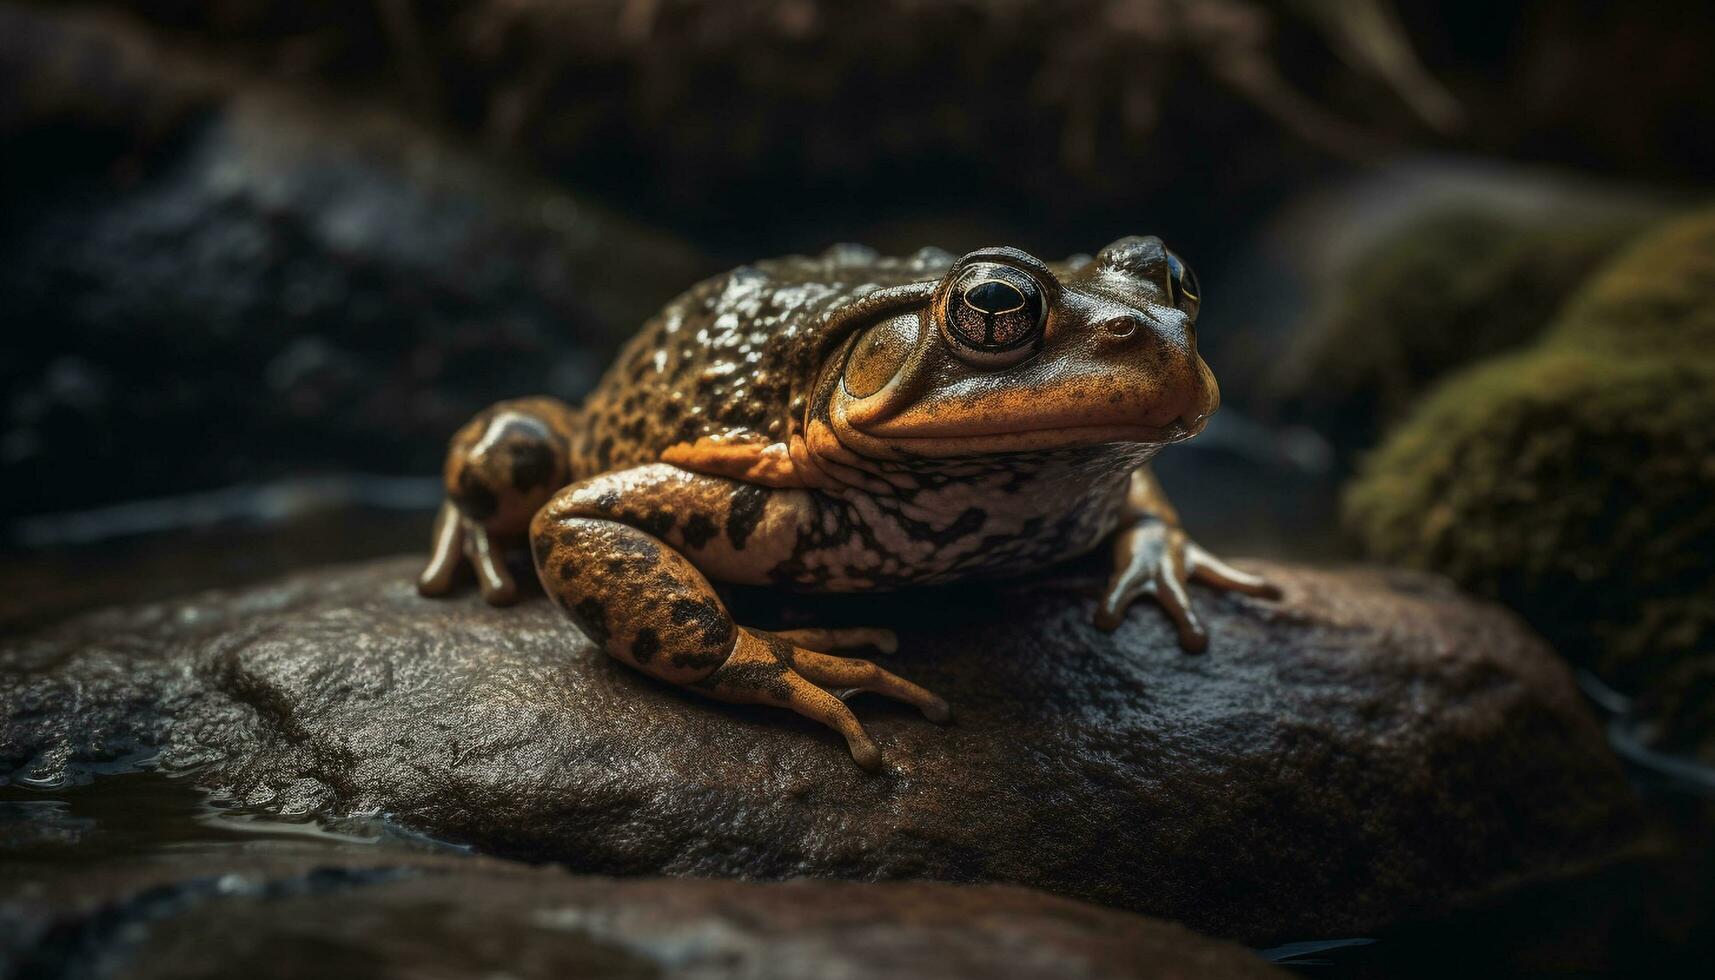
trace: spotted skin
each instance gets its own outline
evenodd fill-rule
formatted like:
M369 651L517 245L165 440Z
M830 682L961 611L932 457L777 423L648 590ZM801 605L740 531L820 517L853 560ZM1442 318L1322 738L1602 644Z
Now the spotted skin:
M954 259L939 249L925 249L906 259L884 258L865 248L841 245L815 258L793 257L757 262L698 284L649 321L623 349L586 403L587 419L573 439L574 468L584 476L656 461L672 446L739 432L769 440L786 435L792 423L794 398L801 399L851 322L841 316L857 296L939 277Z
M985 249L958 259L932 248L898 260L846 245L816 257L762 261L697 285L643 327L581 407L534 397L499 403L454 434L444 475L447 493L419 590L444 595L463 566L472 567L485 598L500 605L518 597L502 553L527 540L544 591L609 655L641 671L717 699L785 707L837 730L860 766L878 768L883 754L835 692L870 691L914 705L933 721L949 717L943 699L869 662L836 654L852 647L895 648L887 630L800 630L772 633L735 624L713 585L723 581L827 592L882 590L1024 572L1112 543L1114 573L1097 611L1098 624L1113 629L1136 598L1154 598L1174 621L1188 651L1208 643L1184 590L1190 580L1262 597L1273 593L1265 581L1220 562L1189 540L1144 464L1164 445L1194 435L1218 403L1218 390L1195 348L1196 282L1156 238L1130 238L1051 266L1010 248ZM1009 304L1005 345L970 327L1001 299Z
M569 500L566 505L545 507L533 527L532 550L539 576L548 592L581 629L615 658L673 683L686 684L703 680L725 661L735 641L735 625L704 575L680 553L649 533L615 521L580 516Z

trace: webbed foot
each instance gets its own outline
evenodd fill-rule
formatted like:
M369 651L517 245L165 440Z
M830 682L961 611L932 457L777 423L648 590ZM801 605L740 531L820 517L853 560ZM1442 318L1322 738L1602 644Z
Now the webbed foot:
M1208 646L1208 634L1193 609L1186 585L1193 580L1221 589L1263 598L1278 598L1281 592L1263 577L1234 568L1191 541L1181 527L1157 518L1145 518L1120 531L1113 543L1114 570L1100 600L1094 621L1099 628L1110 631L1118 628L1131 604L1141 597L1153 598L1175 623L1183 649L1198 653Z
M445 501L438 513L433 531L431 557L416 581L419 594L430 597L445 595L452 589L462 562L467 562L476 573L479 589L485 600L494 606L508 605L516 601L519 594L515 580L505 562L503 545L482 525L463 516L452 501Z
M881 767L882 753L844 701L855 692L874 692L915 706L932 722L946 722L951 712L944 699L866 660L833 655L826 650L862 645L886 649L897 647L890 630L800 630L771 632L741 627L733 651L720 667L693 685L711 696L732 702L765 704L784 707L833 729L844 737L856 764L873 772Z

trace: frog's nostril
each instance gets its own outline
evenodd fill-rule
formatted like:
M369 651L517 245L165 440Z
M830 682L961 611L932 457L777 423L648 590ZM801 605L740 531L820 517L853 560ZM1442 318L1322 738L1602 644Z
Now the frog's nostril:
M1104 331L1108 334L1118 339L1130 337L1142 326L1141 321L1134 315L1127 314L1109 319L1102 324Z

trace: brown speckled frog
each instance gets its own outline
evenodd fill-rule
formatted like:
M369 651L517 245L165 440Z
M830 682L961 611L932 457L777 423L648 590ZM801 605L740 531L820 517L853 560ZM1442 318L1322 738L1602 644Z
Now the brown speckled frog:
M1163 446L1196 434L1219 403L1217 385L1194 345L1199 291L1191 271L1155 237L1134 237L1051 266L1013 248L986 248L957 259L933 248L899 260L847 245L818 256L758 262L699 284L664 308L625 349L581 409L544 397L503 402L481 414L453 437L444 475L448 494L419 587L428 596L447 592L463 560L474 566L483 596L499 605L518 595L500 549L527 536L540 582L581 628L611 655L643 672L716 698L786 707L838 730L860 766L879 767L880 751L835 691L872 691L913 704L934 721L949 716L943 699L869 662L833 653L863 646L892 651L893 635L879 628L766 631L735 625L710 580L822 591L859 591L1026 572L1112 542L1113 573L1095 614L1099 626L1115 628L1134 599L1149 595L1171 614L1186 649L1201 650L1207 639L1188 603L1188 580L1263 597L1274 592L1261 578L1228 566L1189 541L1144 463Z

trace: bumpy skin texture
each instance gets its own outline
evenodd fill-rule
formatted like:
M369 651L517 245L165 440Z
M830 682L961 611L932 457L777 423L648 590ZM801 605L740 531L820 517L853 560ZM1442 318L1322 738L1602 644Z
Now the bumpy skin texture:
M497 404L454 435L445 470L447 493L419 590L443 595L467 560L488 600L505 605L518 596L501 551L527 538L544 589L612 656L655 676L724 700L786 707L841 732L860 766L878 768L882 755L836 692L872 691L910 703L937 722L950 714L943 699L864 660L833 655L835 650L895 643L886 630L803 630L775 634L736 625L711 581L839 592L876 590L1030 571L1091 550L1112 535L1115 568L1097 615L1100 626L1115 629L1132 601L1149 595L1173 617L1185 648L1200 651L1208 640L1185 593L1189 579L1258 596L1274 592L1261 578L1227 566L1189 541L1144 463L1164 445L1198 432L1219 401L1213 377L1196 352L1194 322L1200 298L1191 271L1155 238L1131 238L1051 266L1013 248L985 248L959 259L930 248L902 260L843 245L817 257L763 261L698 284L645 325L580 409L543 397Z

